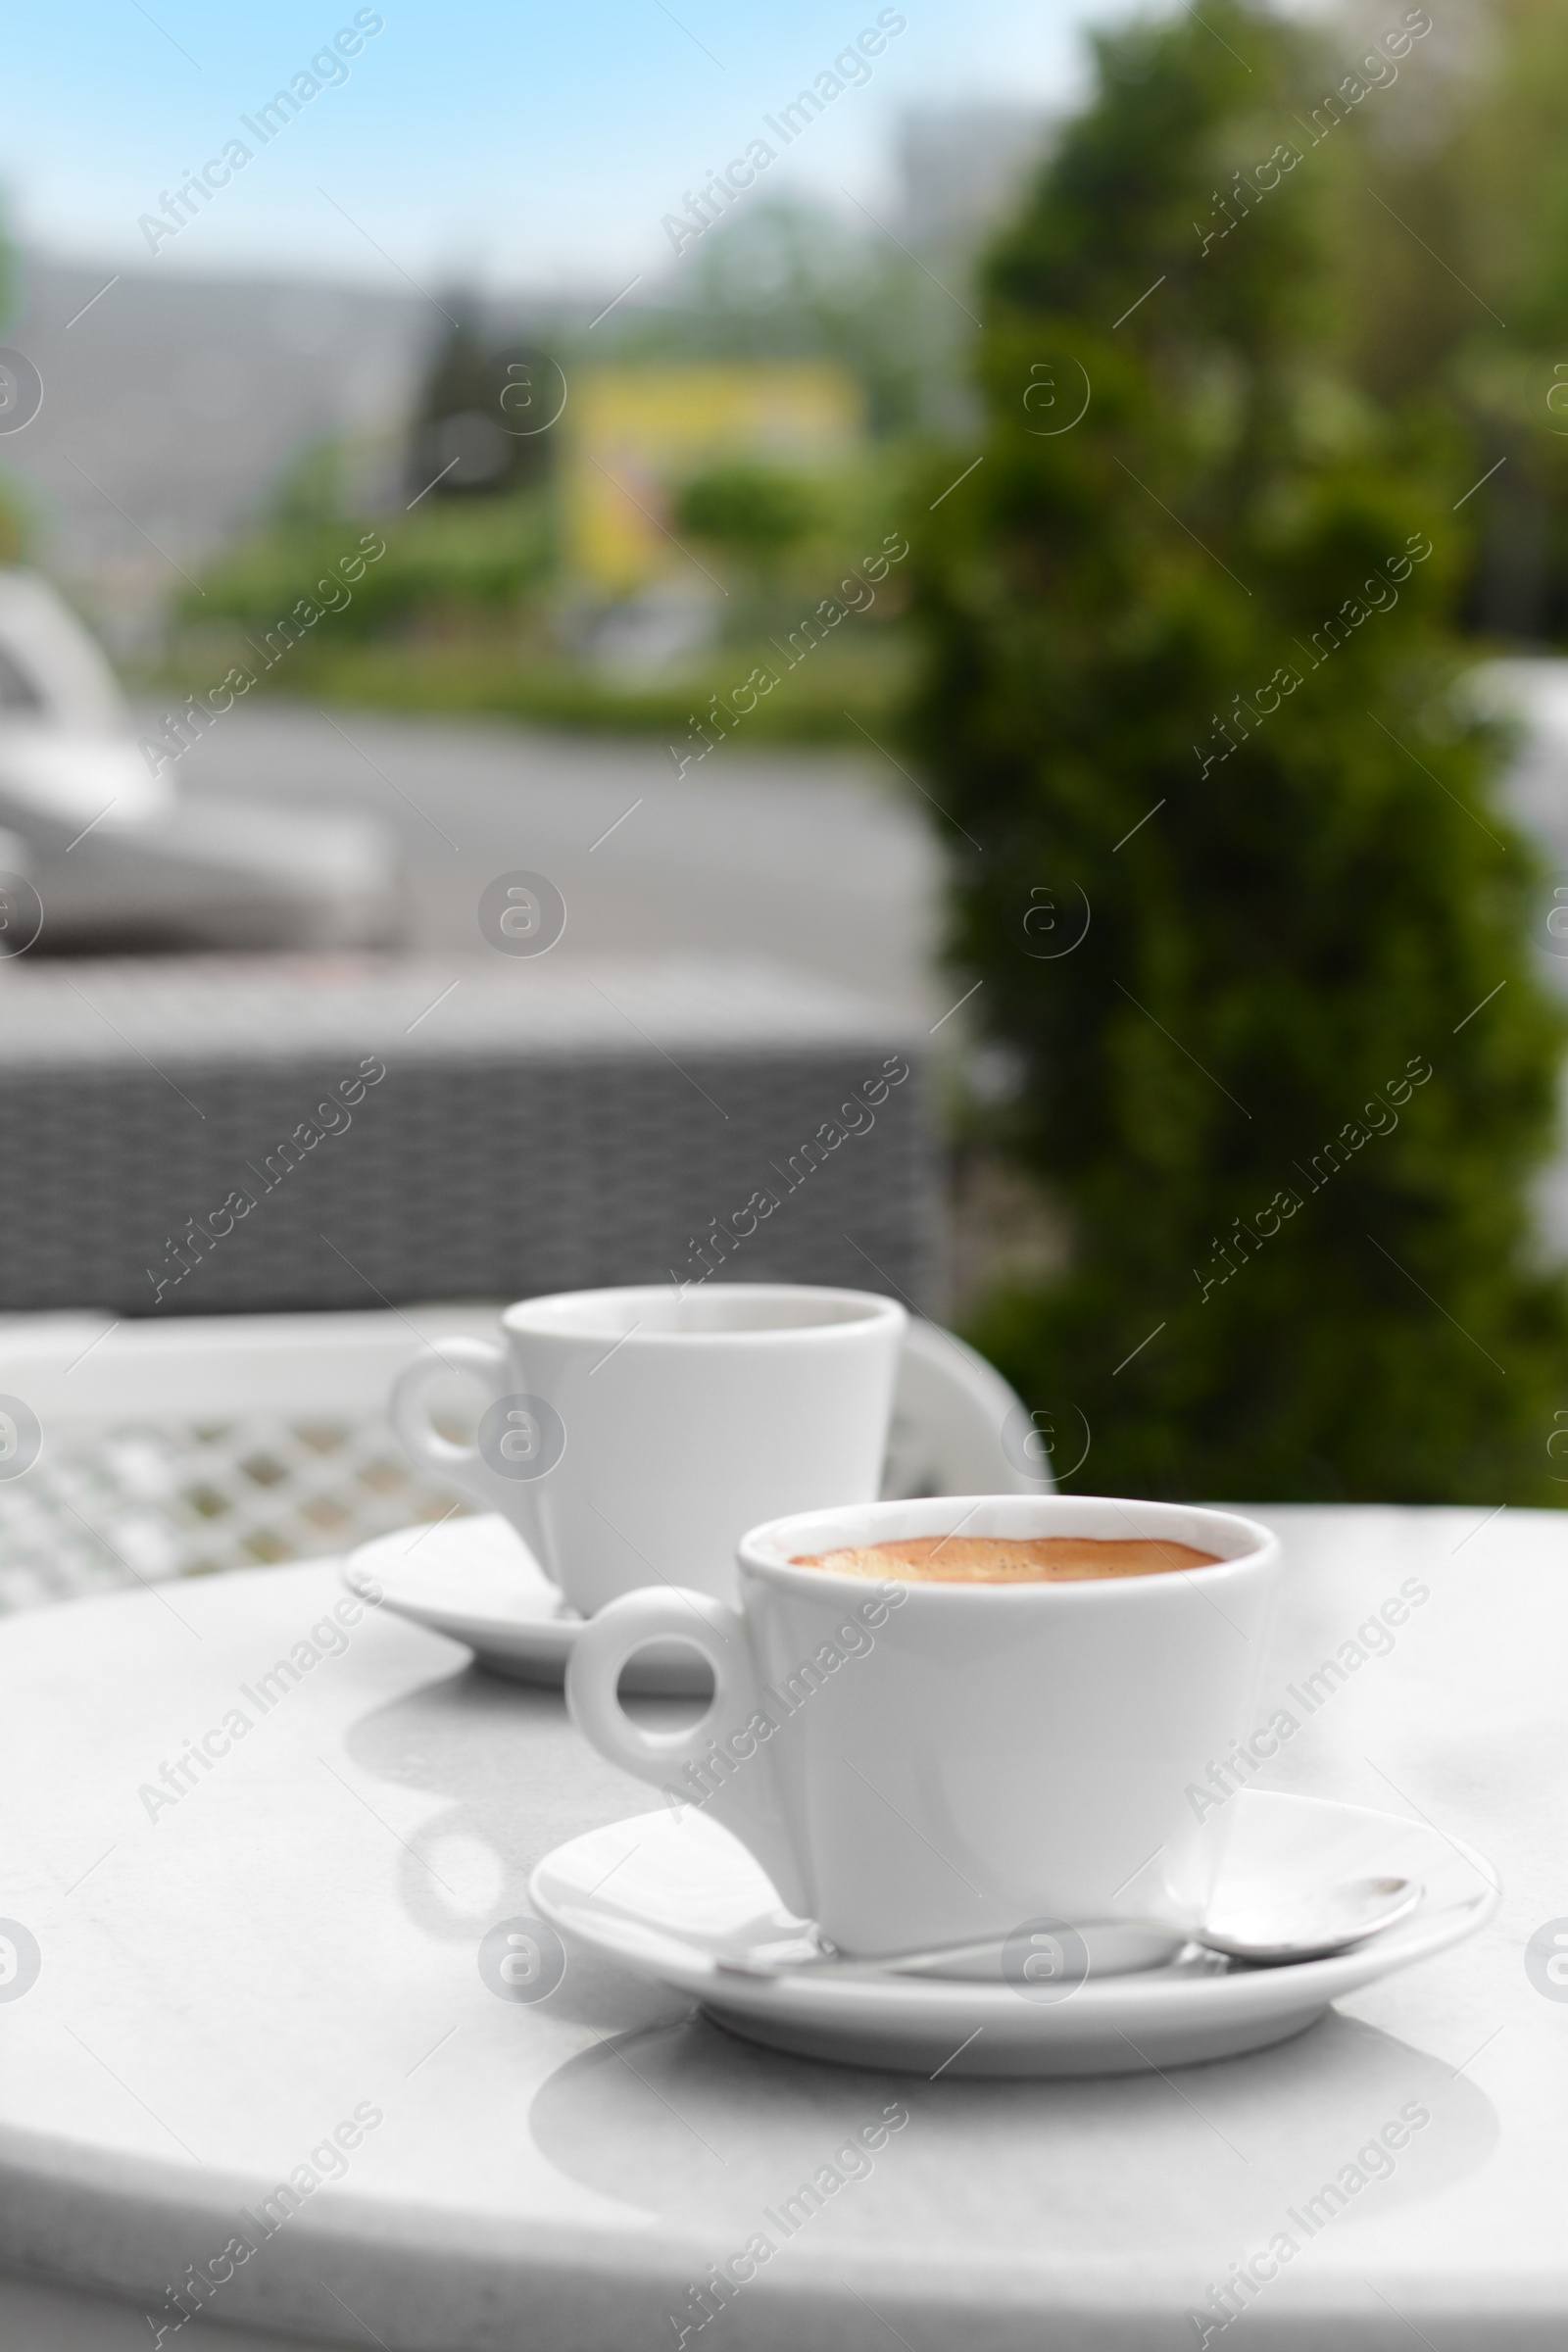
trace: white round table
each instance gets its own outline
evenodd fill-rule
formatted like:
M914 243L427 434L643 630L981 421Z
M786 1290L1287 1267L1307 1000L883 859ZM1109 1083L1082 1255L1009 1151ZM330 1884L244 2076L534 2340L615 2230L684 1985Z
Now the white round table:
M611 1964L575 1954L547 2000L504 1999L480 1976L481 1938L528 1907L527 1871L553 1845L591 1825L648 1809L649 1796L575 1740L559 1695L486 1678L450 1643L372 1609L345 1628L330 1567L264 1570L43 1610L0 1627L0 1917L24 1929L0 2002L0 2340L21 2352L375 2344L401 2352L621 2352L711 2342L753 2352L1173 2347L1218 2337L1224 2288L1325 2182L1362 2172L1364 2183L1245 2303L1250 2343L1502 2349L1559 2343L1568 2321L1568 1992L1525 1947L1568 1909L1568 1784L1563 1726L1568 1518L1512 1511L1264 1509L1285 1538L1290 1582L1259 1706L1298 1719L1264 1782L1421 1815L1492 1857L1505 1883L1501 1909L1472 1942L1366 1990L1288 2045L1165 2076L1019 2083L875 2074L782 2058L733 2038ZM704 2329L691 2291L838 2149L896 2105L907 2118ZM1429 2116L1386 2169L1355 2158L1412 2104ZM1362 1629L1404 1587L1407 1612L1387 1642Z

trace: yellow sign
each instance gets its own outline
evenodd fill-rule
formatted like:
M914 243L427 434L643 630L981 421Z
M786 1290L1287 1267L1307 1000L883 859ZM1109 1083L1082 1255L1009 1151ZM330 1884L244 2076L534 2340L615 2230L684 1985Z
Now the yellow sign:
M609 368L574 379L564 421L567 428L562 481L567 561L572 576L607 597L622 597L660 580L683 577L705 590L704 572L672 540L672 504L685 480L718 463L744 459L806 470L843 460L863 436L863 406L858 386L845 371L825 362Z

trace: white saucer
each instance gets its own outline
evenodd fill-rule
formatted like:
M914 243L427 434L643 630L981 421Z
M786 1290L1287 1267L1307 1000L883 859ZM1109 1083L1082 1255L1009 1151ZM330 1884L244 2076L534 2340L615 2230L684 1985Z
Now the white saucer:
M1186 1956L1155 1969L1086 1981L1060 1997L1040 1999L1004 1982L903 1977L835 1981L828 1975L758 1980L718 1971L715 1951L769 1942L802 1924L780 1908L772 1885L736 1839L701 1812L660 1810L595 1830L563 1845L537 1865L529 1884L535 1909L564 1935L696 1999L710 2018L745 2037L805 2057L933 2075L1034 2076L1126 2073L1216 2059L1266 2046L1304 2030L1339 1996L1457 1942L1483 1925L1499 1899L1495 1875L1482 1857L1416 1821L1320 1799L1246 1790L1238 1793L1216 1916L1259 1879L1308 1885L1388 1873L1420 1881L1425 1897L1408 1920L1339 1957L1268 1969L1249 1969L1188 1948Z
M358 1547L341 1562L341 1580L358 1595L373 1584L387 1608L467 1646L482 1666L512 1679L560 1689L570 1651L585 1621L567 1605L510 1523L498 1515L475 1515L403 1529ZM711 1673L692 1651L672 1642L651 1645L626 1667L621 1688L642 1695L702 1696L711 1693Z

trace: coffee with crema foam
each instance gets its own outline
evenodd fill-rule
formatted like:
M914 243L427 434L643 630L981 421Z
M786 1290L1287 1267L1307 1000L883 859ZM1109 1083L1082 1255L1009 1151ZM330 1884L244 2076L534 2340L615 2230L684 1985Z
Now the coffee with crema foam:
M791 1564L871 1579L1008 1585L1121 1579L1216 1565L1217 1556L1165 1538L1096 1538L1072 1536L1014 1538L954 1536L920 1536L796 1556Z

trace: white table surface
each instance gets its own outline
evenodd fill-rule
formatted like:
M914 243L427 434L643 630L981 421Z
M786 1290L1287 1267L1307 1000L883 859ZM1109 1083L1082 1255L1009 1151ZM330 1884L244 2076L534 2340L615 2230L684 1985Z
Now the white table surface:
M486 1929L527 1909L526 1873L550 1847L590 1825L648 1809L650 1796L576 1741L559 1696L484 1677L451 1643L374 1611L186 1792L152 1820L139 1790L321 1618L340 1592L329 1566L260 1571L40 1611L0 1627L0 1914L28 1926L43 1954L38 1981L0 2012L0 2342L26 2352L176 2344L381 2344L393 2352L625 2352L675 2344L688 2289L856 2132L899 2100L910 2120L692 2343L760 2352L1173 2347L1200 2340L1188 2314L1409 2102L1431 2117L1395 2161L1262 2287L1235 2328L1256 2346L1559 2347L1568 2318L1568 2003L1536 1989L1523 1963L1531 1935L1568 1910L1568 1518L1508 1510L1263 1509L1285 1539L1289 1584L1258 1716L1285 1704L1301 1724L1259 1782L1419 1814L1494 1858L1505 1899L1472 1942L1357 1995L1291 2044L1164 2077L1013 2083L858 2073L753 2049L610 1964L576 1954L548 2001L518 2006L488 1991L475 1961ZM318 2189L178 2333L168 2297L361 2102L382 2111L338 2180ZM1412 1577L1430 1595L1311 1717L1286 1693Z

